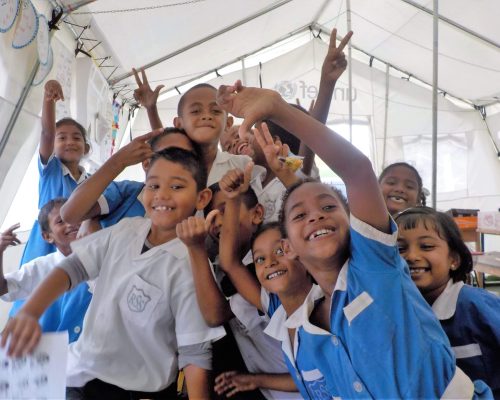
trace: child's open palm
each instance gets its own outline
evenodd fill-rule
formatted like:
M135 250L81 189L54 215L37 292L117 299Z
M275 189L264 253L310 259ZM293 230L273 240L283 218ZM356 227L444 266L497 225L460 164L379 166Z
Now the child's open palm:
M20 227L19 223L14 224L5 231L1 233L0 238L0 253L4 252L8 246L14 246L21 243L16 234L14 231Z

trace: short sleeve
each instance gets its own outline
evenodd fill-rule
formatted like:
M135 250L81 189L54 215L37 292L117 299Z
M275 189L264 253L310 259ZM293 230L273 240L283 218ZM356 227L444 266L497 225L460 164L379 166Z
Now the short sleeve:
M36 259L23 265L16 271L5 275L5 278L7 282L8 292L1 297L2 300L7 301L12 301L24 299L30 296L30 295L35 288L48 274L54 266L47 263L40 262Z
M38 165L39 175L41 176L50 175L54 175L56 170L61 170L62 168L60 160L53 154L50 156L46 164L43 164L43 163L40 157L40 154L38 154Z
M379 231L373 227L360 220L351 214L350 219L351 228L350 232L351 260L350 264L355 268L365 269L371 272L377 272L378 269L381 272L387 272L387 267L395 269L403 268L404 262L400 256L397 244L397 226L394 221L390 218L390 234Z
M95 279L99 274L102 265L109 247L112 232L114 227L103 229L88 236L82 238L71 243L71 247L73 252L81 262L87 273L90 280Z
M175 332L178 346L186 346L211 341L216 341L225 335L225 331L223 327L210 328L205 322L201 314L196 298L195 288L193 282L187 282L186 284L176 285L173 289L171 296L171 307L175 320Z
M119 182L111 182L105 190L102 195L98 201L101 208L101 215L110 213L122 204L126 199L127 192L123 189L126 189L127 181L123 181Z

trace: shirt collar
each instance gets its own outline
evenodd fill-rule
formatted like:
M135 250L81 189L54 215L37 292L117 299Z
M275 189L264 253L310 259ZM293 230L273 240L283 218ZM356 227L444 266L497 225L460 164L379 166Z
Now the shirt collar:
M85 180L88 176L88 175L84 167L83 166L79 166L79 171L80 169L81 174L78 180L75 180L74 178L71 174L69 170L64 163L61 162L63 176L65 176L69 174L72 179L78 184L79 184Z
M144 244L144 240L146 239L151 227L151 220L148 218L144 218L145 222L142 226L137 232L137 236L140 238L136 242L138 246L138 257L143 258L153 256L158 258L158 252L165 252L170 254L178 259L182 259L187 257L188 253L187 248L181 240L177 237L167 242L157 246L155 246L146 252L141 254L141 250Z
M349 266L348 263L349 259L347 260L346 260L339 273L335 285L334 289L332 293L336 291L336 290L345 291L347 290L347 275Z
M450 278L445 289L435 301L432 306L433 311L439 320L446 320L451 318L455 314L458 298L460 291L464 285L462 281L454 283Z

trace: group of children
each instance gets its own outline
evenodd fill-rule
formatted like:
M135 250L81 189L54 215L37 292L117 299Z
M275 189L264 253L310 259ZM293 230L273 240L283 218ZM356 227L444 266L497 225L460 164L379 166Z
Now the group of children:
M68 399L176 398L181 369L189 399L226 397L282 399L381 398L500 398L500 298L463 283L472 268L471 256L450 216L426 207L421 176L407 163L390 164L377 179L368 158L325 125L335 83L347 66L343 52L351 33L337 45L335 29L322 70L319 96L310 114L287 103L274 91L245 87L239 82L216 89L206 84L196 85L181 96L172 128L163 128L155 105L159 89L151 90L144 71L134 71L137 83L136 99L146 108L153 131L131 141L106 161L90 178L78 165L87 150L84 128L69 118L55 125L54 104L63 95L56 81L48 81L42 114L42 139L40 145L40 192L41 208L38 221L40 239L56 246L57 252L25 255L20 271L1 276L0 290L3 300L28 299L6 325L1 342L14 357L34 350L42 331L70 330L70 348L67 369L67 395ZM316 179L312 159L315 153L345 181L347 197ZM147 176L144 182L114 181L123 168L141 162ZM1 234L0 253L18 242L14 226ZM291 149L304 157L302 170L294 171L286 161ZM244 119L236 133L230 114ZM244 365L233 364L233 351L239 351Z

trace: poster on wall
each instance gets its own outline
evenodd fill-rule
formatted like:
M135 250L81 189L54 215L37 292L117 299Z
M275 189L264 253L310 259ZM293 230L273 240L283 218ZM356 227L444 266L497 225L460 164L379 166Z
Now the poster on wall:
M40 63L40 65L32 84L34 86L36 86L43 82L52 69L53 63L53 52L49 45L47 63L45 64Z
M20 0L21 2L19 10L21 15L17 19L14 36L12 43L12 46L17 49L25 47L31 43L36 38L38 30L38 14L34 6L30 0Z
M56 104L56 118L59 119L71 116L70 101L72 93L72 76L75 60L74 54L61 42L56 37L52 41L52 47L54 51L54 77L61 85L65 97L65 101L58 101Z
M0 0L0 32L3 33L9 31L14 24L16 17L18 13L19 5L19 0Z
M39 15L39 27L37 37L37 48L38 56L40 64L44 65L48 63L49 56L50 42L49 32L48 25L48 21L44 15Z

